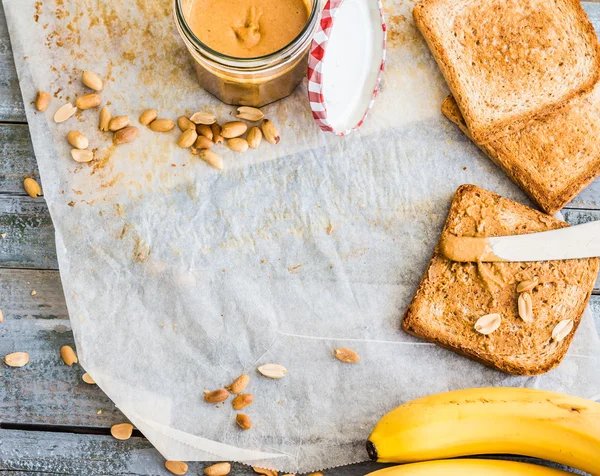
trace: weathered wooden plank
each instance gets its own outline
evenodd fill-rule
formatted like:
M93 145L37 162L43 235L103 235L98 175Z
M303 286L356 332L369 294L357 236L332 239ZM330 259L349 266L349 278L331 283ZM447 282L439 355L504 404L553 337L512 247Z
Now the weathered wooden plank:
M20 196L0 195L0 267L23 268L57 269L58 267L54 242L54 228L45 202L42 197L34 199L28 196Z
M167 476L172 475L164 467L164 458L143 438L134 437L126 441L117 441L108 436L45 432L32 432L12 430L0 430L0 473L7 474L28 471L37 474L86 475L98 474L116 476L126 475L131 476ZM360 476L390 465L367 462L331 469L324 471L327 476ZM256 476L256 473L248 466L233 462L231 476ZM205 467L213 463L189 462L188 475L200 475ZM561 468L565 468L552 463L524 457L499 457L497 459L510 459ZM579 471L574 474L584 474Z
M7 194L24 195L23 182L24 178L28 176L39 176L38 171L29 134L28 126L25 124L11 124L9 125L0 125L0 194Z
M3 7L0 2L0 121L17 122L25 122L26 120L24 109L12 52Z
M81 379L84 371L78 364L68 368L61 360L59 350L62 345L70 345L74 347L74 343L60 279L57 271L17 270L0 269L0 307L3 311L4 321L0 326L0 357L15 351L26 351L30 356L29 364L21 368L10 368L1 363L0 368L2 383L0 387L0 421L26 423L96 426L108 426L125 420L122 414L97 386L84 383Z

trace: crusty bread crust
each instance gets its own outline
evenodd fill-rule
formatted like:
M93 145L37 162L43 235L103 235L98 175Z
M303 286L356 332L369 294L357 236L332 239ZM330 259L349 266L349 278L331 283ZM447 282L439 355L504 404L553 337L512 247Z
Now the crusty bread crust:
M445 79L476 142L482 144L525 127L530 121L547 117L568 106L569 101L590 92L600 77L600 47L593 27L578 0L473 0L422 0L414 6L413 15L416 24L423 35Z
M545 119L534 121L521 130L507 135L482 145L476 143L491 160L503 169L506 174L529 195L532 200L546 213L553 214L561 209L584 189L591 182L600 175L600 85L590 94L572 101L571 107ZM449 96L442 102L442 113L453 122L473 141L470 132L453 97Z
M528 263L489 263L484 265L492 278L491 283L481 279L479 265L472 263L458 263L447 260L437 248L412 301L402 318L402 328L408 333L510 374L519 375L536 375L547 372L558 365L565 356L589 299L597 275L599 262L598 258ZM442 235L449 233L470 236L481 230L488 236L530 233L569 226L563 222L473 185L462 185L456 192ZM535 319L532 323L526 323L518 316L516 284L534 276L540 277L540 284L531 292ZM473 327L479 316L498 311L502 316L502 324L498 330L487 336L476 332ZM574 320L574 330L560 342L551 341L552 330L558 322L569 317Z

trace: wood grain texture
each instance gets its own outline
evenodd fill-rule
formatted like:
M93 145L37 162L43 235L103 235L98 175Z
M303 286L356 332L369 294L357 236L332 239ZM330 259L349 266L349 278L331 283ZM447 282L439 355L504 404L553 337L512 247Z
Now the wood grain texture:
M26 122L25 114L15 66L3 9L0 3L0 122Z

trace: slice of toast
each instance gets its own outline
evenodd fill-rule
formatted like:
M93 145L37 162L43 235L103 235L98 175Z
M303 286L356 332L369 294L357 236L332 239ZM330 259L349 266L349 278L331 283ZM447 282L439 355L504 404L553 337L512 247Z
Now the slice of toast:
M553 214L562 208L600 174L600 86L594 89L590 94L573 100L569 107L551 116L532 122L519 131L501 137L484 144L477 144L491 160L501 167L508 176L527 193L532 200L546 213ZM442 111L445 116L457 125L468 137L472 138L468 128L453 97L449 96L442 104Z
M414 7L413 16L443 74L475 141L482 143L523 127L530 120L552 114L565 106L568 101L591 90L600 76L600 50L594 29L578 0L422 0Z
M450 261L441 254L438 246L412 301L402 319L402 328L409 333L511 374L520 375L537 375L548 371L558 365L564 358L591 294L598 270L599 260L595 258L574 260L521 263L461 263ZM459 236L496 236L531 233L568 226L567 224L523 205L472 185L462 185L456 192L442 235L453 234ZM517 305L518 295L516 289L519 282L539 278L539 284L531 291L534 319L531 323L519 318ZM479 318L490 313L499 313L503 319L497 330L487 336L479 333L473 328ZM561 341L552 341L552 331L559 322L566 319L573 319L573 330Z

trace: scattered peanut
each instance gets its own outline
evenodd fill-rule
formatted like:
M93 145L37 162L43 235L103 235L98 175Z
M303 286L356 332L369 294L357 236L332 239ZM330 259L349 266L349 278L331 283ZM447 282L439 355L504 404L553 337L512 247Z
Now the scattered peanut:
M78 149L74 149L70 152L72 157L76 162L83 163L89 162L94 159L94 155L93 151L87 150Z
M211 166L222 171L223 167L223 159L217 154L207 149L200 150L199 156L201 159Z
M346 363L358 363L360 360L360 356L354 351L350 349L346 348L335 348L334 351L334 356L339 360Z
M174 121L167 119L157 119L150 123L149 128L156 132L167 132L173 129L175 125Z
M259 109L252 107L246 106L237 107L238 113L236 116L237 118L246 120L254 122L258 121L264 117L264 114Z
M23 183L25 191L27 192L30 197L35 198L36 198L42 195L41 187L40 186L37 181L30 177L26 177L28 178L25 178Z
M530 292L522 292L518 298L518 313L521 318L526 322L532 322L534 319L532 298Z
M276 144L280 141L280 137L277 129L272 121L265 119L262 124L261 128L265 138L268 142L272 144Z
M84 71L82 74L82 81L85 86L96 91L101 91L103 88L103 83L99 76L95 73L91 71Z
M232 394L239 394L243 392L246 388L250 381L250 377L246 374L242 374L231 383L228 388Z
M534 289L539 283L539 278L535 277L531 280L527 280L519 283L517 287L517 293L529 292L530 291Z
M266 476L278 476L278 472L276 470L272 470L263 468L255 467L253 466L252 468L256 473L265 475Z
M99 130L105 132L109 131L109 125L111 118L112 120L112 115L109 110L108 107L104 106L101 110L100 113L99 126Z
M325 475L321 472L312 472L314 473L310 473L306 476L323 476Z
M196 124L191 121L190 119L185 116L180 116L177 120L177 124L181 131L184 132L189 129L196 128Z
M51 97L49 93L42 91L38 91L35 103L36 109L41 112L45 111L47 108L51 100Z
M203 112L196 112L189 118L193 123L198 124L203 124L210 125L216 122L216 117L213 113L207 112L201 111Z
M95 93L91 93L78 97L75 101L75 105L78 109L85 110L95 107L99 106L101 104L102 100L101 96Z
M252 421L250 417L246 414L241 414L241 413L236 415L236 422L243 430L247 430L251 429L252 425Z
M185 462L170 460L165 461L165 468L173 474L180 476L186 474L188 470L188 466Z
M214 464L204 469L204 474L207 476L226 476L230 473L231 469L231 463L223 462L221 463Z
M215 404L226 400L229 396L229 392L224 389L219 389L212 391L205 391L205 395L204 398L206 402Z
M65 121L71 117L76 113L77 109L71 103L67 103L60 107L55 113L53 118L56 123L61 123Z
M71 366L76 363L78 363L78 359L72 347L71 347L67 345L61 347L60 352L61 357L63 361L67 366Z
M213 134L213 138L212 139L215 144L222 143L224 142L224 139L221 134L222 128L218 123L215 123L210 126Z
M88 373L84 373L82 377L82 380L86 383L92 385L96 384L96 383L93 379Z
M240 138L232 138L227 141L227 144L228 148L236 152L243 152L247 151L248 147L248 143L246 139Z
M108 127L109 131L115 132L120 130L126 127L130 124L130 119L128 116L124 115L125 116L116 116L111 119L110 119Z
M139 135L139 129L134 126L128 126L119 130L114 134L113 139L113 144L118 145L126 143L131 142L136 139Z
M221 134L220 135L224 138L228 138L226 139L238 137L242 135L246 132L247 128L246 124L240 121L234 121L226 123L222 126Z
M188 148L193 146L198 136L195 128L191 128L184 131L180 136L177 143L180 147L184 148Z
M147 126L152 122L158 118L158 111L155 109L147 109L140 115L139 120L140 124Z
M269 378L278 379L283 378L287 372L286 368L278 364L265 364L258 367L258 371L264 376Z
M77 131L73 130L67 134L67 139L70 144L77 149L86 149L89 145L89 141L85 135Z
M501 315L494 313L480 317L475 324L474 329L478 332L482 334L487 335L492 333L498 329L501 323Z
M4 322L3 321L3 312L1 308L0 310L0 323Z
M212 127L204 124L200 124L196 126L196 130L198 134L203 136L209 139L209 140L213 140L213 133L211 128Z
M131 437L133 429L133 425L129 423L123 423L117 424L112 426L110 431L112 436L116 439L121 440L127 440Z
M574 326L573 319L566 319L559 322L554 328L552 332L552 340L559 342L563 340L572 330Z
M5 356L4 359L5 364L11 367L22 367L26 365L29 361L29 355L24 352L15 352Z
M211 148L214 144L211 140L202 135L199 136L198 135L194 145L196 149L207 149Z
M232 405L235 411L236 410L240 410L250 405L253 401L253 395L251 394L241 394L237 396L232 400Z
M248 146L253 149L257 149L261 143L263 134L262 133L259 127L252 127L249 132L248 131L247 138Z

